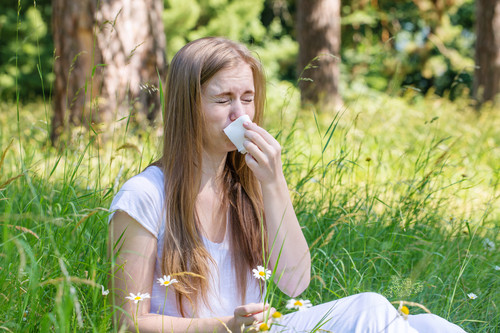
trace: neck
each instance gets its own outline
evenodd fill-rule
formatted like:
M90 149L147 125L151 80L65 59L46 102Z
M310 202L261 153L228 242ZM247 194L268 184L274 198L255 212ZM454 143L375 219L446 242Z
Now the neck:
M227 155L227 153L221 154L216 156L209 154L205 151L203 151L202 156L202 174L201 178L200 191L207 185L210 184L211 186L218 185L218 180L219 181L225 166Z

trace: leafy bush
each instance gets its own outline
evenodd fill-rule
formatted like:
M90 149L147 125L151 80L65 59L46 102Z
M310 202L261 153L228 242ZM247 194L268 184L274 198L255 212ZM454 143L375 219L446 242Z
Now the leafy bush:
M25 1L2 1L2 10L0 14L0 99L13 99L16 95L16 79L20 99L30 98L42 96L50 91L50 86L54 79L52 71L53 55L53 44L49 27L51 9L49 0L44 0L32 5Z

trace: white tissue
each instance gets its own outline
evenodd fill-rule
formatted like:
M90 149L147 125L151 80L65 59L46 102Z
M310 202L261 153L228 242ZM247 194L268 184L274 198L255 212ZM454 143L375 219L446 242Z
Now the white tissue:
M225 128L224 131L230 140L236 147L240 153L244 154L248 153L244 147L243 144L245 140L244 135L245 129L243 125L246 121L251 122L251 118L247 115L243 115L238 118Z

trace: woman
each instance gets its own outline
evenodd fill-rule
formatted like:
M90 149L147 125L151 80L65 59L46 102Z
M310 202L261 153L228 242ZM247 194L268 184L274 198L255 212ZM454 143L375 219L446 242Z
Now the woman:
M138 329L142 332L226 332L228 328L233 332L246 331L265 320L274 310L262 303L262 289L251 273L252 269L267 262L262 259L269 258L267 269L276 268L277 286L291 297L299 295L308 286L310 278L310 253L293 208L282 169L279 143L260 126L265 102L265 78L260 64L243 45L221 38L205 38L189 43L178 52L170 64L166 87L163 154L161 160L126 182L114 199L111 208L109 235L111 248L117 254L112 283L115 304L121 306L125 313L119 321L131 331ZM363 293L284 316L280 326L274 325L272 330L296 332L310 330L325 316L326 324L321 328L344 332L417 332L410 325L440 325L441 331L462 332L458 327L436 316L428 315L425 320L413 320L421 315L405 320L387 300L378 294ZM248 115L252 121L244 124L246 155L240 154L222 130L242 115ZM143 299L135 304L125 297ZM151 298L142 297L136 293L152 294ZM171 275L177 281L165 279L165 275Z

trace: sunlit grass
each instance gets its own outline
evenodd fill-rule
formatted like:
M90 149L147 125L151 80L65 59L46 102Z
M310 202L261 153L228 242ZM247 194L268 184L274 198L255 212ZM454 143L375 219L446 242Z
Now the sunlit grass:
M297 213L312 251L313 263L313 281L303 296L315 304L364 291L379 291L394 301L401 299L420 303L435 313L458 323L471 332L493 332L499 324L498 305L499 271L494 268L500 264L498 252L486 239L497 246L500 215L498 207L500 159L500 113L486 107L479 115L464 98L453 102L432 96L422 97L409 91L401 97L391 97L381 94L346 94L345 107L337 112L318 113L298 108L298 92L284 84L271 86L269 107L265 127L282 142L284 166ZM138 173L159 156L162 131L123 126L114 133L95 133L75 130L70 144L54 148L47 143L49 123L45 103L15 104L2 103L0 107L0 153L6 152L0 168L0 220L1 226L0 269L1 329L15 331L109 331L113 309L101 292L101 285L106 285L109 265L106 259L107 211L113 195L125 180ZM277 296L275 305L284 313L286 297ZM474 301L466 296L472 292L479 296ZM410 313L421 312L419 308L410 308ZM14 119L19 106L19 123Z

